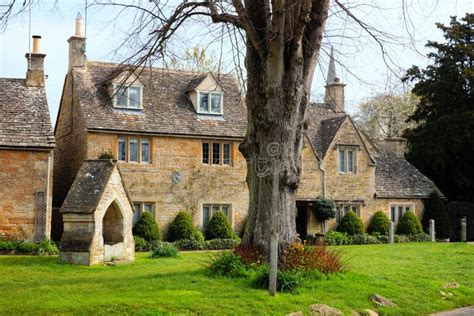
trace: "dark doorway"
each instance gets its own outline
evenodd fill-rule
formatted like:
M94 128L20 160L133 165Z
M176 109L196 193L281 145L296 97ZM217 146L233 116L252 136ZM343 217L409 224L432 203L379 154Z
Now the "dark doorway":
M299 238L303 241L307 239L307 235L308 213L308 203L304 202L297 202L297 209L296 226L296 230L299 235Z

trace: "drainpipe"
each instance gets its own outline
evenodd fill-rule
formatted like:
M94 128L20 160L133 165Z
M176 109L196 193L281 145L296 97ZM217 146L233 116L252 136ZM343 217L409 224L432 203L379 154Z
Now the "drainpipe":
M322 190L323 188L322 196L325 197L326 197L326 171L322 166L323 161L321 160L320 159L318 165L320 170L321 170L323 174L322 183Z
M326 171L322 166L323 161L319 159L318 164L319 168L322 172L323 175L322 180L322 196L325 197L326 197ZM326 224L324 220L321 224L322 233L325 234L326 230Z

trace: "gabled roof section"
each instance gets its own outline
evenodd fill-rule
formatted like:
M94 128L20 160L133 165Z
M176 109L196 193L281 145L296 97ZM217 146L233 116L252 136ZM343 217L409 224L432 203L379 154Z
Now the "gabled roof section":
M61 213L93 213L98 205L107 184L116 166L111 160L85 160L77 174L73 184L60 210Z
M196 113L187 93L190 86L203 81L209 75L200 73L156 68L144 68L136 71L144 85L143 94L142 110L121 110L113 107L106 85L110 77L119 66L118 64L95 62L88 62L84 69L73 68L74 87L80 103L87 129L122 132L131 132L178 135L188 135L204 137L218 137L243 138L246 132L247 118L247 112L244 102L234 78L230 75L219 75L219 84L226 92L224 102L224 115L218 119L206 119Z
M376 196L379 198L426 198L435 190L441 193L435 184L404 158L397 158L395 155L387 153L380 153L376 159L375 179L376 189Z
M319 159L324 159L328 148L342 123L347 117L345 113L339 112L335 112L329 105L325 104L309 103L307 107L306 117L307 127L306 134L316 152Z
M0 147L41 148L52 149L55 145L55 141L52 129L45 90L44 87L27 87L24 79L16 79L0 78Z

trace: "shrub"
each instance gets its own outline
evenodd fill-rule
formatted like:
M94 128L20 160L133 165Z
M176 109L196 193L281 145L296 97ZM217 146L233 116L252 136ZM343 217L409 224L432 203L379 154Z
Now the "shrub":
M409 236L408 235L410 242L427 242L431 241L430 236L427 234L423 232L418 234L413 234Z
M144 239L148 242L153 241L157 241L161 240L161 233L159 228L152 214L148 212L144 212L141 217L139 221L137 222L133 228L133 234L140 237Z
M190 214L184 211L180 211L170 225L168 232L168 241L172 242L183 239L191 239L196 237L196 233L197 229L193 224Z
M16 245L16 251L20 252L21 253L36 253L36 252L38 249L38 245L34 243L24 241Z
M331 219L335 217L335 205L334 201L328 198L322 197L318 197L315 204L314 212L314 216L320 221L325 221Z
M265 259L263 251L257 246L251 244L247 244L243 245L241 243L234 251L235 254L239 255L239 256L244 264L248 266L253 266L260 265L264 263L265 263Z
M138 236L134 236L135 250L137 252L144 252L148 251L148 246L147 241L143 238Z
M308 271L311 270L317 270L325 274L337 272L344 270L344 264L340 253L335 250L330 250L326 247L322 246L312 247L314 246L307 246L297 243L292 243L285 249L283 263L284 270L291 270L295 269Z
M348 237L346 233L335 231L331 231L327 233L326 233L324 237L324 241L329 245L341 245L348 244Z
M178 251L176 247L171 243L165 242L158 242L152 251L151 256L152 258L169 257L178 257Z
M277 290L281 292L286 292L297 293L299 288L302 284L304 280L304 276L302 272L297 270L280 271L280 269L277 273ZM268 289L269 283L269 269L268 265L261 265L256 271L256 273L252 283L253 283L254 287L262 289Z
M204 248L210 250L235 249L239 244L241 242L237 239L227 238L219 238L215 239L209 240L205 242Z
M246 267L242 262L239 256L232 252L224 252L213 258L210 268L213 273L219 276L234 278L242 277L247 275L247 271Z
M189 239L183 239L175 241L174 244L178 249L183 250L201 250L205 248L205 244L203 241L199 241L193 238Z
M372 244L379 244L383 242L377 237L381 236L382 235L373 236L375 235L362 234L358 234L349 237L349 241L348 243L353 245Z
M11 252L15 250L16 248L16 244L14 242L8 241L4 241L0 240L0 251L9 252Z
M38 245L37 249L37 253L40 255L55 255L59 254L59 250L57 246L53 241L46 239L45 239Z
M203 234L200 230L196 229L195 230L195 231L193 235L193 239L194 239L199 242L204 242L205 240L205 238Z
M228 219L226 215L221 211L216 211L207 225L206 232L206 239L211 240L209 239L224 238L232 238L233 234L231 224Z
M385 235L389 233L390 225L390 221L386 214L382 211L377 211L373 216L371 220L367 229L367 233L372 234L376 234Z
M349 211L342 219L337 228L337 231L346 233L349 236L357 234L363 234L363 224L359 217L352 211Z
M421 223L418 218L413 212L407 210L399 221L397 225L396 233L400 235L408 235L419 234L423 232L422 228Z
M109 152L103 152L99 155L98 159L104 159L113 160L114 158L114 156L112 152L108 151Z
M447 212L446 206L444 202L437 191L433 191L430 195L429 198L424 201L424 211L422 219L423 226L426 232L429 232L429 219L435 219L435 225L436 237L443 239L450 238L452 229L450 219Z

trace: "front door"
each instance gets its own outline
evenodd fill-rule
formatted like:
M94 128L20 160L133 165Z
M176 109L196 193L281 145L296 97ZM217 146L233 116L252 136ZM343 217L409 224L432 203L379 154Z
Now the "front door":
M299 235L299 237L302 241L307 239L307 234L308 214L308 207L307 203L297 203L297 209L296 226L296 230Z

